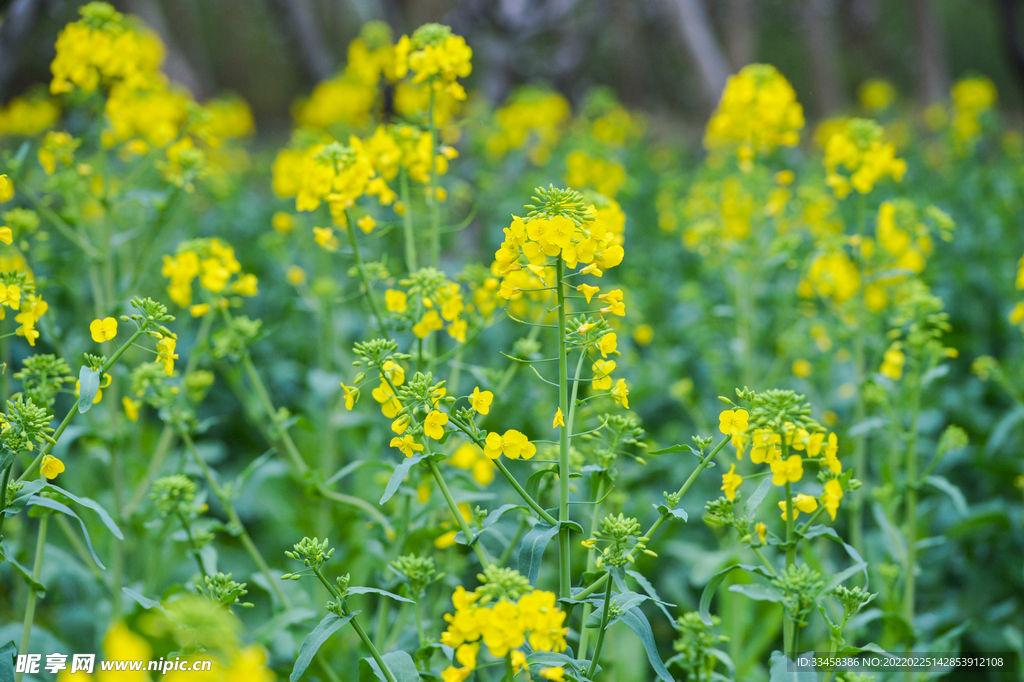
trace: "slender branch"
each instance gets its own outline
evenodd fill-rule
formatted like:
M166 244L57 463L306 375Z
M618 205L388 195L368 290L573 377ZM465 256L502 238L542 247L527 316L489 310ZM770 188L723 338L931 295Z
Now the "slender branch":
M588 670L587 677L592 679L596 673L611 610L611 592L613 581L608 578L606 586L604 598L603 610L598 638L595 647L595 651ZM610 575L606 571L605 576Z
M33 587L29 586L23 625L22 636L19 648L19 654L23 655L27 653L33 625L35 609L37 600L36 591ZM38 583L41 575L42 565L50 512L44 512L40 518L32 576L33 580ZM24 671L17 673L16 682L21 682L24 675Z

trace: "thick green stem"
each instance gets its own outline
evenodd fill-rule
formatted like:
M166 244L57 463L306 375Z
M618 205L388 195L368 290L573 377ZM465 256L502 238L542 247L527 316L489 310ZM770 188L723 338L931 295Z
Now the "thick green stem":
M19 654L24 656L27 652L31 635L37 598L35 589L29 586L22 632L22 636L19 648ZM33 580L38 582L41 574L49 517L49 512L44 512L40 518L32 576ZM15 682L21 682L24 672L18 672Z
M601 652L605 637L608 622L611 610L611 592L613 581L608 578L605 591L602 617L594 654L590 666L588 670L587 677L592 679L596 673ZM581 651L581 656L586 654ZM607 571L604 577L608 577Z
M570 531L568 523L570 519L569 506L569 489L570 477L568 428L561 428L559 436L559 593L560 598L571 598L571 574ZM566 336L566 301L564 291L564 261L559 257L557 263L558 332L559 410L566 416L569 412L568 378Z
M863 393L865 355L863 325L859 323L854 333L854 350L855 376L857 391L854 425L862 425L866 417L866 404ZM851 492L852 497L851 514L851 540L854 547L862 556L864 552L863 525L863 511L864 497L868 489L864 488ZM866 461L866 434L860 429L854 440L854 450L853 467L856 475L863 481L867 482Z
M448 505L460 528L464 534L468 543L473 538L473 534L452 496L450 491L435 461L428 459L427 461L429 469L437 482ZM491 562L480 542L474 542L472 547L483 567L489 566Z
M593 508L591 517L590 536L593 537L598 527L600 516L601 505L599 501L603 498L605 487L605 477L602 472L592 474L597 483L594 487L594 493L592 503ZM581 627L578 649L579 658L585 659L589 642L590 628ZM588 548L586 570L590 572L596 569L596 548ZM583 605L581 622L585 624L592 611L592 605L588 602Z
M787 570L795 564L796 553L794 528L795 522L791 483L787 480L785 487L786 517L786 566ZM787 612L784 619L783 627L784 643L784 653L788 656L795 654L794 648L795 624L791 616ZM783 460L786 456L786 445L783 441Z

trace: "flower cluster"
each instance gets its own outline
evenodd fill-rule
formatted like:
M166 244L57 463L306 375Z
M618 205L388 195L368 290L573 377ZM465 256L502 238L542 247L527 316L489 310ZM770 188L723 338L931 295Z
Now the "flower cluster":
M217 239L198 239L181 243L174 256L164 255L161 274L170 280L167 290L169 296L178 306L189 307L193 316L200 317L210 312L211 306L207 301L193 305L193 282L198 276L201 289L212 294L223 296L229 292L241 296L255 296L258 292L258 281L255 275L243 273L232 247Z
M445 92L457 100L464 100L466 96L465 91L456 79L467 77L471 72L472 50L461 36L454 35L449 27L439 24L427 24L418 28L411 37L403 36L395 47L396 73L400 78L409 71L413 72L413 84L428 82L436 92Z
M835 131L828 139L825 145L826 184L832 188L837 198L842 199L849 195L851 188L862 194L868 194L879 181L888 176L897 182L901 181L907 169L906 161L896 157L895 145L883 139L884 129L871 119L849 119L843 128Z
M410 326L415 336L422 339L447 326L447 334L460 343L465 343L468 326L466 319L460 316L467 308L458 283L448 280L444 274L434 268L423 268L398 282L400 289L386 289L384 296L386 309L391 315Z
M496 598L482 588L474 592L468 592L460 586L451 597L456 613L444 615L449 628L441 635L441 643L456 650L455 658L461 667L451 666L442 673L443 682L463 682L476 668L481 645L485 646L491 655L498 658L511 657L511 663L516 673L528 667L525 654L521 649L528 642L531 650L560 653L565 650L568 629L564 624L567 615L557 607L555 593L529 589L528 583Z
M533 87L525 87L518 90L507 104L497 110L494 115L496 130L485 139L486 153L493 159L504 158L510 151L527 148L527 156L533 164L540 166L547 164L554 146L561 137L572 112L568 101L558 93L545 89Z
M750 169L755 155L769 153L780 146L795 146L799 141L799 133L804 125L803 110L790 83L773 66L762 64L751 64L729 78L718 106L708 123L704 138L704 145L709 151L734 151L743 169Z
M981 130L981 119L984 114L993 108L997 101L998 95L995 85L990 79L982 77L964 79L957 82L952 89L952 115L951 126L955 139L962 144L972 143L978 136Z

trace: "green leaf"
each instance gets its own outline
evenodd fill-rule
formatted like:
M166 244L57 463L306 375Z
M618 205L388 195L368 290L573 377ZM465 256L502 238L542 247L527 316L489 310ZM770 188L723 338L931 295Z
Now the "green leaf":
M865 589L868 584L868 577L867 564L856 549L851 545L845 542L832 527L820 524L811 527L803 533L803 538L811 538L824 536L842 545L844 549L854 562L857 569L852 571L852 567L843 572L846 575L842 580L846 579L858 571L863 572L865 577ZM825 591L829 591L842 581L833 583L833 586Z
M324 484L330 486L346 477L355 471L365 466L371 466L380 467L385 466L382 462L374 460L357 460L350 463L341 469L328 479Z
M525 487L529 495L535 499L537 499L539 495L539 489L542 479L547 475L553 475L557 473L557 466L552 466L552 467L541 469L531 474L527 480Z
M47 508L64 514L70 516L79 521L87 546L92 557L97 564L102 570L106 570L104 565L100 560L93 547L89 533L85 523L72 509L61 503L51 499L34 495L30 501L31 505Z
M753 518L756 512L773 486L770 478L766 477L755 490L751 496L746 502L744 506L744 513L749 518Z
M766 577L771 577L765 568L755 565L733 564L717 572L708 582L701 596L699 604L699 612L702 622L708 626L712 625L710 614L710 603L718 587L724 580L728 573L735 569L739 569L754 573L760 574Z
M551 540L558 533L558 526L552 526L543 521L538 521L533 527L523 538L521 542L518 557L518 569L520 573L527 577L531 585L535 584L538 577L544 551Z
M666 517L679 518L686 522L688 519L688 515L686 511L681 508L670 509L664 504L652 504L661 515Z
M612 595L612 602L617 608L621 609L620 613L610 618L605 629L609 628L615 623L619 621L624 613L651 598L646 595L628 591L617 593ZM597 603L601 604L590 615L584 626L592 629L600 626L605 607L603 599Z
M665 448L648 452L649 455L671 454L686 451L697 454L695 450L691 446L682 444L678 444Z
M160 602L148 598L126 587L122 587L122 591L147 610L150 609L155 609L168 616L170 616Z
M753 583L749 584L734 584L728 587L729 591L741 594L755 601L783 602L785 597L781 591L773 586Z
M53 484L47 483L43 488L57 493L66 497L75 502L96 512L104 524L118 540L124 540L123 534L108 512L94 500L84 497L79 497Z
M100 380L100 374L98 370L90 368L86 366L82 366L80 370L79 379L80 388L79 393L78 411L83 414L87 412L92 408L94 400L99 390Z
M376 594L387 597L400 602L415 604L416 602L412 600L384 590L370 587L349 587L346 594L367 594L369 593Z
M774 651L771 656L770 665L770 678L769 682L818 682L818 673L812 669L799 672L789 669L789 665L795 665L791 660L780 651Z
M380 505L385 504L397 491L402 482L412 467L427 458L427 453L420 453L411 457L407 457L396 466L386 486L383 494L379 502Z
M666 607L671 606L675 607L675 605L662 601L659 595L653 585L645 576L634 570L626 570L625 573L636 581L644 591L647 594L651 597L670 622L674 622L674 619Z
M6 468L12 464L16 457L15 453L6 449L2 449L4 450L0 450L0 472L3 472Z
M47 590L46 586L32 578L31 573L11 556L8 556L6 547L0 541L0 563L6 560L36 593L37 598L44 598Z
M674 682L674 679L665 667L657 648L651 627L646 617L640 609L634 608L621 614L620 620L628 626L640 639L646 651L650 663L659 678L667 682Z
M15 682L15 657L17 653L17 648L14 641L12 640L0 647L0 682Z
M324 617L312 632L307 635L301 646L296 660L289 678L289 682L296 682L301 678L319 649L327 640L330 636L350 621L358 612L353 612L341 618L336 613L331 613Z
M25 507L32 496L46 485L46 481L40 478L26 483L22 489L9 506L6 507L2 512L4 516L13 516L21 512Z
M966 500L960 489L945 478L937 475L933 475L925 478L925 482L945 493L950 497L956 509L961 516L968 516L968 508Z
M412 658L407 652L399 650L385 654L381 657L397 682L419 682L421 677ZM386 682L386 678L376 661L372 658L364 658L359 660L359 682L377 682L378 680Z

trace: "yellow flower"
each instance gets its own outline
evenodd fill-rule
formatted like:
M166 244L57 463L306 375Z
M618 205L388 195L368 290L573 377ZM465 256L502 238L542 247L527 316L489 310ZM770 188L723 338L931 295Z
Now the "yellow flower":
M753 434L753 446L751 452L751 461L756 464L767 462L770 463L777 459L780 455L779 445L781 444L781 436L778 434L766 429L756 429Z
M557 428L560 426L564 427L565 423L562 411L560 407L556 411L552 424L552 428Z
M758 522L755 526L755 531L762 545L765 543L767 530L766 525L762 522Z
M749 412L744 409L738 409L734 410L725 410L719 415L720 423L719 427L721 432L726 435L732 435L744 432L748 427Z
M43 457L43 458L40 464L40 472L48 479L54 479L59 474L65 471L65 467L62 461L56 457L48 454Z
M592 297L600 291L599 287L588 285L584 283L577 286L577 291L583 294L588 304L591 302Z
M399 290L389 289L385 291L385 304L387 311L395 313L404 313L407 309L407 294Z
M8 245L12 244L13 240L13 233L10 227L6 226L0 226L0 242Z
M493 399L493 393L490 391L480 391L479 387L475 387L473 393L469 399L472 409L480 414L485 415L489 414L489 410Z
M502 454L510 459L531 459L536 453L536 446L530 442L525 435L515 429L509 429L502 435L492 432L488 434L485 440L484 454L494 461Z
M554 682L564 682L564 667L558 666L560 667L544 667L540 669L539 673L542 678Z
M15 193L12 181L10 179L6 174L0 175L0 203L8 201L14 197Z
M802 479L803 473L802 458L798 455L792 455L785 460L779 459L770 463L773 476L772 481L773 485L782 486L788 482L793 483L797 482Z
M801 358L793 362L792 367L793 374L798 377L803 378L810 376L812 369L812 365L808 360Z
M411 435L405 435L400 438L394 437L390 442L390 446L398 448L406 457L410 457L414 455L414 453L424 451L424 446L415 442Z
M232 284L232 291L238 295L250 297L255 296L258 292L258 280L256 276L252 274L246 274L240 276L238 280Z
M327 227L313 227L315 242L328 251L336 251L340 245L335 235L333 228Z
M163 363L166 375L171 376L174 370L174 360L178 359L178 355L174 353L177 339L168 337L160 339L157 344L158 357L157 361Z
M349 387L344 384L342 381L340 385L344 393L346 410L353 410L355 402L359 394L358 390L353 387Z
M302 268L296 265L293 265L287 270L286 277L289 283L295 286L298 286L306 282L306 273Z
M413 331L416 336L421 339L426 337L433 331L441 329L443 325L442 319L436 310L431 309L427 311L421 319L413 327Z
M831 479L825 483L824 489L824 493L821 499L823 505L834 522L840 501L844 495L842 486L838 479Z
M480 642L471 643L467 643L460 646L456 651L455 658L462 666L471 670L476 668L477 655L480 648Z
M625 307L622 301L623 294L621 290L617 289L598 296L598 299L608 304L607 307L601 309L601 313L607 313L622 317L625 317Z
M613 398L617 404L621 404L624 408L629 409L628 398L629 391L626 383L624 379L620 378L610 392Z
M520 672L528 667L526 656L522 651L516 649L511 652L511 658L514 674L519 674Z
M272 225L274 230L281 233L288 233L294 229L294 220L292 215L283 211L277 211L272 217Z
M879 370L881 374L897 382L902 376L903 368L905 361L905 355L901 352L899 343L895 343L883 354L883 362Z
M650 325L646 324L640 324L635 329L633 335L634 339L639 345L644 346L648 345L653 341L654 331Z
M139 410L141 403L126 396L122 398L122 403L126 416L130 421L135 422L138 420Z
M734 500L736 491L743 481L743 478L739 475L735 473L735 464L732 465L728 473L723 474L723 483L721 488L725 493L726 499L730 500Z
M801 512L807 513L811 513L817 510L818 506L817 499L812 496L802 494L798 494L793 499L793 520L796 520ZM780 510L782 510L782 518L786 520L786 501L784 500L778 503Z
M189 309L190 314L194 317L198 318L204 316L210 312L211 308L209 304L204 303L192 305Z
M90 330L92 338L97 344L115 338L118 327L118 323L116 319L112 317L108 317L101 320L97 319L90 323Z
M455 668L454 666L450 666L442 672L441 678L443 682L464 682L473 672L473 670L465 667L461 668ZM452 534L454 538L454 531Z
M596 544L596 539L591 538L586 540L581 541L581 545L589 549L595 548Z
M592 381L592 387L596 390L609 390L612 386L612 381L611 374L617 366L615 361L611 360L598 360L591 366L595 377Z
M597 343L597 347L601 353L602 357L606 357L610 354L617 352L617 335L613 332L609 332L602 336Z
M424 434L429 437L435 440L441 440L444 435L444 425L448 423L449 419L448 415L437 410L433 410L428 414L423 423Z
M356 224L365 234L370 234L376 226L376 222L371 215L366 215L359 219Z

